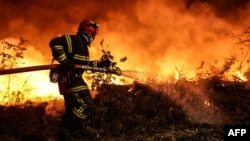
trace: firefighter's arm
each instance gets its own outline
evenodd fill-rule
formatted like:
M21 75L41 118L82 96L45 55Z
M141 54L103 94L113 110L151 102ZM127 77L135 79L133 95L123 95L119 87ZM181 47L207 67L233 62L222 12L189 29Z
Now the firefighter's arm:
M65 46L66 46L64 42L63 43L62 38L58 37L56 38L54 38L50 41L49 46L51 47L53 58L54 56L54 59L60 63L60 68L61 68L66 71L68 71L74 68L74 65L70 63L66 55L65 50Z
M55 60L56 60L61 64L65 64L69 62L69 61L66 55L64 48L64 46L60 37L56 37L58 38L54 38L50 41L49 45L52 51L52 54Z

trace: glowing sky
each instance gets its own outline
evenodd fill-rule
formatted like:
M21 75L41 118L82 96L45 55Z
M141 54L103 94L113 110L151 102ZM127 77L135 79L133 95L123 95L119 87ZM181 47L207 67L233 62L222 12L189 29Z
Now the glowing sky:
M1 0L0 11L1 22L0 23L0 40L12 37L16 38L21 37L30 40L29 44L33 47L43 59L42 63L50 63L51 55L48 43L52 37L64 34L74 34L80 21L85 18L92 18L101 24L100 33L93 44L94 47L90 48L94 55L92 55L94 59L101 49L99 42L104 39L108 49L118 59L127 55L128 60L123 67L125 69L134 69L165 73L175 69L175 67L182 68L186 70L199 66L201 61L205 61L205 63L212 63L215 59L220 60L229 55L234 48L234 42L229 39L228 33L233 32L239 32L249 26L249 21L250 3L246 0L156 0L76 0L72 1L60 0L55 1L35 0ZM34 55L34 50L30 55Z

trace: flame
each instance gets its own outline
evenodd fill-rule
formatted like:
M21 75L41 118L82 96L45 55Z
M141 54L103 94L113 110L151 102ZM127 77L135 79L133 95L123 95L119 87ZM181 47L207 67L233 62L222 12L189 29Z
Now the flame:
M48 78L48 72L46 71L42 71L40 72L32 72L20 74L13 74L4 76L0 76L1 82L1 83L5 85L1 85L0 89L2 93L1 92L0 100L0 104L19 104L23 103L27 101L40 101L40 102L52 100L56 98L60 98L60 95L58 94L57 85L50 83L49 79Z
M235 74L236 77L239 78L240 81L245 81L245 82L249 80L239 71L236 71Z
M118 67L124 70L139 70L144 73L138 76L141 79L148 79L144 76L152 76L148 72L155 74L161 74L168 76L174 75L176 81L180 78L180 74L188 79L196 77L196 72L195 68L200 65L200 61L204 61L204 70L208 70L209 66L218 60L222 60L229 55L236 51L249 52L246 50L242 50L235 47L235 40L227 36L234 32L239 33L249 26L249 18L246 18L250 11L250 4L246 1L229 1L223 0L219 2L211 1L178 0L160 1L149 0L145 1L104 1L112 6L107 8L102 2L94 0L88 1L75 0L74 4L67 1L62 1L54 3L47 3L46 1L38 0L38 2L21 2L15 5L10 1L5 1L1 3L0 13L10 13L1 15L3 20L0 27L1 31L0 35L0 39L8 39L13 43L17 41L14 37L8 38L9 36L20 36L31 41L24 59L24 64L17 67L38 65L51 63L51 53L48 44L50 39L58 35L76 33L78 24L83 17L90 18L94 18L97 22L101 24L100 32L90 48L90 54L92 59L98 58L102 48L109 50L118 58L128 55L128 61ZM13 84L9 87L16 91L29 89L25 94L24 99L43 100L60 97L56 84L50 84L48 77L48 71L25 73L11 76ZM8 88L8 76L0 76L3 83L0 90L3 94ZM0 105L7 102L6 97L0 95ZM106 45L103 47L99 47L99 42L105 38ZM238 71L235 75L245 81L247 80ZM120 79L112 80L114 84L123 84L128 82L119 82ZM243 53L242 65L246 66L244 58L250 58ZM176 72L176 68L181 69L181 72ZM28 80L24 87L21 85ZM12 78L17 76L17 81ZM233 74L226 74L229 77ZM85 6L84 10L81 5ZM62 9L61 5L65 6Z
M62 97L58 94L58 90L57 85L50 82L48 74L49 74L49 70L45 71L27 72L23 73L15 74L4 75L0 76L0 80L2 85L0 87L1 94L0 97L0 104L2 105L6 105L21 104L27 101L41 101L39 102L47 101L58 98ZM43 59L43 55L38 51L31 46L27 46L27 51L23 53L25 54L23 58L15 59L17 60L21 62L22 63L18 63L18 67L22 67L38 65L45 64L45 62ZM12 38L7 38L3 40L14 45L19 43L19 39L13 38ZM1 51L6 53L6 50L4 50L3 49L4 45L1 45ZM8 51L11 53L11 50L7 50Z

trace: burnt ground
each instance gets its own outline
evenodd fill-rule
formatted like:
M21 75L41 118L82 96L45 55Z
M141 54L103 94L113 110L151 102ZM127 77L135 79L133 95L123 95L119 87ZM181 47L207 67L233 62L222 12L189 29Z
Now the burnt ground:
M94 99L95 103L95 108L89 118L89 126L96 130L93 132L83 130L81 126L75 131L74 138L77 141L129 141L207 141L219 141L223 140L223 127L227 124L250 124L250 91L242 88L238 85L219 86L215 85L211 86L203 82L199 83L200 84L183 81L173 84L159 84L153 83L145 85L146 84L136 83L132 85L119 86L115 85L103 85ZM0 141L54 141L56 136L58 126L63 109L61 108L63 100L57 100L41 103L28 102L23 105L6 107L1 105L0 110ZM97 131L101 137L97 137Z

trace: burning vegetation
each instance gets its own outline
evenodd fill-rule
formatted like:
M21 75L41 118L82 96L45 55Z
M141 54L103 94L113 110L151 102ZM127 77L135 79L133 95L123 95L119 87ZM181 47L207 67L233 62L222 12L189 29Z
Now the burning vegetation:
M122 1L109 0L105 1L96 0L54 1L47 2L43 0L23 1L10 0L1 2L0 9L1 21L0 46L0 71L13 68L31 66L51 63L51 56L48 44L50 38L63 33L74 33L80 19L89 17L97 19L101 24L101 29L96 41L101 41L101 48L94 42L90 48L91 58L95 59L104 54L109 58L113 58L112 62L123 62L128 58L128 62L117 65L122 69L122 76L116 76L97 72L86 73L83 77L87 80L95 102L95 107L89 119L89 126L94 129L84 133L80 126L73 138L77 141L85 140L94 141L163 141L167 140L174 141L184 140L205 141L223 141L223 125L228 124L237 124L250 125L250 108L249 104L250 84L249 54L250 44L250 27L241 32L243 28L249 26L249 10L250 4L248 0L202 0L179 0L157 1L153 0L139 1L130 0ZM48 70L28 72L18 74L0 75L0 140L7 141L54 141L56 136L60 119L64 111L63 100L58 91L57 84L50 83ZM109 50L117 56L127 55L118 61L111 55ZM104 35L110 46L105 45L102 41ZM9 37L12 35L24 38Z
M89 74L85 78L91 80L89 84L93 89L93 95L95 103L95 107L89 118L89 126L91 130L84 133L80 126L74 136L75 141L88 140L92 140L105 141L109 140L122 141L129 140L133 141L144 140L150 141L163 140L197 140L214 141L223 139L223 125L228 124L249 124L250 119L249 94L249 69L244 73L242 72L244 61L247 61L248 52L242 51L242 56L231 56L224 60L224 64L220 67L212 65L208 71L203 70L204 61L197 69L196 78L188 78L185 74L183 70L176 67L176 75L171 77L153 73L136 71L123 71L123 75L131 78L128 80L118 77L117 78L104 76L105 73L101 74L97 72ZM54 141L56 136L58 124L64 110L63 101L59 96L50 95L46 98L43 94L44 100L38 98L33 91L33 100L29 99L28 93L25 88L30 86L28 77L21 82L23 76L19 74L1 76L1 79L6 85L1 88L2 93L1 98L0 115L0 138L4 140L13 141L31 141L35 140L48 141ZM25 42L21 37L17 45L12 44L8 42L3 42L4 46L1 54L2 60L1 70L9 68L17 67L25 58L22 54L26 51ZM237 35L240 44L249 49L249 41ZM109 51L103 51L103 56L112 60L113 58ZM14 78L18 78L18 82L23 84L17 90L12 83L17 83ZM234 65L238 66L238 70L233 70ZM11 49L14 53L14 55L9 52ZM243 32L243 34L249 34L249 32ZM126 60L124 56L122 62ZM117 65L114 61L112 65ZM240 62L238 58L242 58Z
M133 141L144 140L150 141L163 140L203 140L207 141L223 139L223 124L249 124L249 92L242 90L234 90L236 87L219 91L201 89L200 85L188 82L179 82L175 84L151 83L147 84L135 83L132 85L102 85L99 89L99 93L94 97L95 107L93 112L89 118L89 126L95 129L88 132L79 128L73 138L78 141L87 140L108 141L106 140L124 141L129 140ZM46 102L27 102L23 105L6 107L1 105L0 110L1 114L0 127L0 136L2 140L17 141L31 141L36 140L47 141L51 141L55 140L57 129L63 110L63 100L56 100Z

